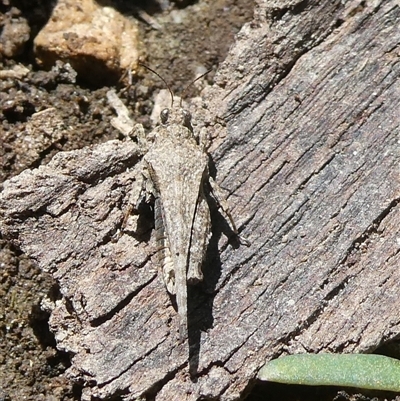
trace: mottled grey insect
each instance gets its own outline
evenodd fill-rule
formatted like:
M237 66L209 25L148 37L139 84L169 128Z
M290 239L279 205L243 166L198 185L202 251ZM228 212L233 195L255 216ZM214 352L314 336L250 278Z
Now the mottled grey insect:
M211 230L211 220L207 197L210 193L226 213L230 220L235 234L236 229L230 214L224 202L218 201L218 194L221 190L209 175L208 165L209 158L205 150L204 141L194 135L191 123L191 114L183 108L180 101L179 107L174 107L172 93L167 84L172 98L171 107L163 109L160 114L161 125L155 128L151 134L154 140L148 151L143 158L143 169L144 181L141 197L147 199L154 198L155 229L159 260L162 270L164 282L169 293L176 296L176 301L180 318L180 337L183 341L187 336L187 284L195 284L203 279L201 267L205 256ZM163 80L156 72L145 66Z

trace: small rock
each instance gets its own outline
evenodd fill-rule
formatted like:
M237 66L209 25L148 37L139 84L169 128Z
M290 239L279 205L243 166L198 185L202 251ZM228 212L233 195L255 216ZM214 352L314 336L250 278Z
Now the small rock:
M21 64L16 64L18 65L14 65L11 69L5 70L0 70L0 79L6 79L10 78L15 79L21 79L27 75L29 75L28 74L30 70Z
M27 123L26 130L16 138L16 142L19 153L24 155L25 164L29 165L38 161L43 153L62 140L67 129L62 119L54 108L50 108L45 110L32 114L30 121Z
M4 55L5 57L12 58L19 55L23 52L25 44L29 39L30 35L30 28L26 19L22 17L17 17L15 18L7 18L4 23L1 33L0 38L0 54Z
M129 20L111 7L102 7L92 0L59 0L48 23L39 33L34 40L34 49L38 63L49 69L59 60L70 63L73 69L77 72L79 77L84 79L93 84L100 84L111 83L118 79L126 69L136 67L138 59L138 29L133 20Z

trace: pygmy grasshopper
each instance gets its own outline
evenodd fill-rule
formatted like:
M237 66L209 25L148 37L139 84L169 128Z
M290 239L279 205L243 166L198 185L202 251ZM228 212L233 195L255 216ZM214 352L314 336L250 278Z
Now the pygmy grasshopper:
M219 194L223 192L209 175L209 157L205 149L205 141L193 132L190 112L182 108L182 100L178 107L174 107L172 92L163 78L153 70L145 66L165 82L171 94L171 107L163 109L160 114L161 124L152 131L153 142L143 158L143 184L139 202L144 199L148 202L154 200L155 229L158 255L164 282L169 293L175 295L180 321L179 333L181 341L187 338L188 332L187 303L187 285L200 282L203 278L201 267L206 253L211 231L211 218L207 198L210 194L229 218L233 231L238 233L225 201L219 201Z

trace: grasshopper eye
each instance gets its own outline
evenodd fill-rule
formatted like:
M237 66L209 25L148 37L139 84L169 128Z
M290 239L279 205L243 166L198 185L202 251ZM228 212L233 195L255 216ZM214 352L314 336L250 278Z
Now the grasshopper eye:
M168 120L169 114L169 110L170 109L166 108L162 110L160 114L160 119L162 124L166 124Z
M191 114L190 112L186 110L182 110L183 121L185 126L190 127L191 127Z

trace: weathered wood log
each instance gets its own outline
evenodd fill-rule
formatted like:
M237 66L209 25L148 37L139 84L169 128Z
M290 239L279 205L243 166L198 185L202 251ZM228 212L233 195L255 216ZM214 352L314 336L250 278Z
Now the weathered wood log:
M251 243L249 248L228 245L222 219L214 212L214 231L204 269L204 285L189 289L189 345L178 343L178 317L153 260L153 235L143 238L127 232L115 243L111 238L119 226L136 182L138 153L134 143L113 141L90 148L58 154L47 166L27 171L5 183L1 199L2 232L59 281L62 299L56 302L50 323L59 347L74 354L68 375L85 383L84 399L123 395L128 401L145 396L159 400L238 399L248 388L261 365L283 352L321 351L369 352L400 335L400 284L398 239L400 186L399 169L400 96L399 73L400 9L395 1L377 1L372 4L336 1L282 2L260 1L253 22L245 26L216 78L216 84L204 93L210 114L201 117L214 138L212 152L219 183L230 191L229 201L241 232ZM226 128L216 123L216 116L227 120Z

